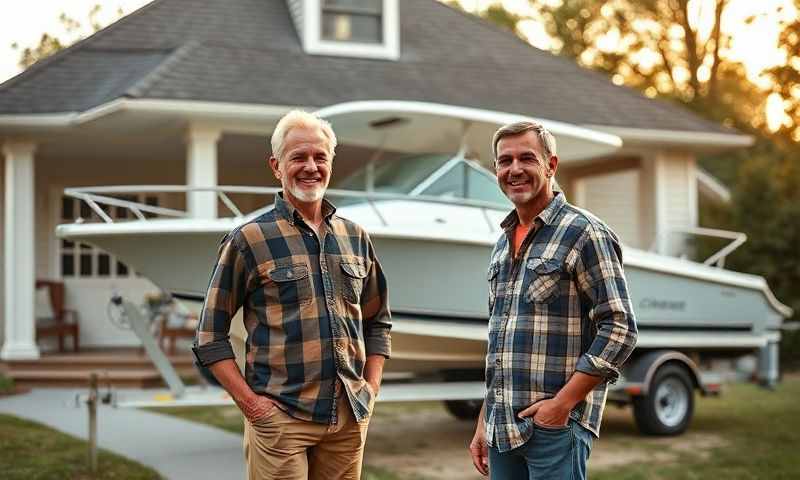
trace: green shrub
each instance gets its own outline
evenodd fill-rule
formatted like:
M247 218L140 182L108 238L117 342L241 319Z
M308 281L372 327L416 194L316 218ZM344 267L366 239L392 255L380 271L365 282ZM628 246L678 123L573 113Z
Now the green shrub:
M0 394L5 394L13 392L14 388L14 383L13 379L7 377L2 373L0 373Z

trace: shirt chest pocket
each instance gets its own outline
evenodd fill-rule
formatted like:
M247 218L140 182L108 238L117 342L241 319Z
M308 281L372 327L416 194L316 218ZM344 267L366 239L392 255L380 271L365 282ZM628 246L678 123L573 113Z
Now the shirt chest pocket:
M341 259L340 266L342 273L342 293L345 300L350 303L359 304L361 300L361 297L366 280L368 270L363 259L355 258Z
M525 294L526 301L530 303L550 303L557 297L560 282L562 278L563 270L563 264L559 261L554 259L536 258L529 258L526 265L527 274L531 280Z
M265 266L259 267L259 274L264 290L266 305L282 304L280 305L306 304L312 301L312 289L308 266L304 264L292 264L281 266Z

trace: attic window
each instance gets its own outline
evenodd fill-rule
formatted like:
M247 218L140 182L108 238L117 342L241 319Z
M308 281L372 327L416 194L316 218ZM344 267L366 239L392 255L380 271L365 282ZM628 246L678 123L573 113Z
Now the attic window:
M377 44L382 43L382 35L383 0L322 0L322 15L321 36L323 40L370 43Z
M296 22L301 24L303 42L305 51L310 54L397 60L399 56L399 0L303 0L303 8L292 10Z

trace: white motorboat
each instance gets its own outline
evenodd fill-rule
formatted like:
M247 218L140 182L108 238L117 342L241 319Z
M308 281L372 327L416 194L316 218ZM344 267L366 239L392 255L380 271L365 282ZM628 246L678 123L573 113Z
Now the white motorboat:
M332 121L341 143L372 147L378 152L326 194L338 207L338 214L365 227L373 240L389 283L394 321L392 370L417 374L482 371L486 347L487 291L485 275L489 254L499 234L499 223L512 207L497 187L494 175L473 158L487 158L491 135L498 125L521 119L517 115L409 102L368 102L338 105L318 112ZM269 209L278 188L232 186L207 188L151 186L125 186L67 189L66 194L88 203L105 222L60 225L56 233L62 238L94 245L110 252L177 298L202 301L220 239L228 231ZM640 329L639 349L676 348L694 350L752 350L778 342L780 322L792 312L775 299L763 278L718 268L722 259L744 239L733 234L734 243L703 263L626 247L625 266ZM234 216L214 219L186 218L184 211L129 202L120 196L140 191L216 195ZM621 145L617 137L544 120L557 139L562 162L610 153ZM230 195L261 195L260 209L250 213L240 212ZM118 222L103 215L103 205L130 209L138 220ZM403 151L408 154L389 160L380 160L382 150Z

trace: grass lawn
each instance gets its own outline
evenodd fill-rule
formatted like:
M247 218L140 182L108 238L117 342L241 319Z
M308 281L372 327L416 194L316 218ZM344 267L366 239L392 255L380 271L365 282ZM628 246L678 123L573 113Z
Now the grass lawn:
M13 416L0 414L0 477L5 480L26 480L49 479L78 480L111 479L161 479L157 472L137 463L101 449L98 453L98 474L92 475L88 470L88 447L87 442L34 422L27 421Z
M695 415L686 438L714 438L717 445L712 448L695 448L688 442L681 445L680 436L668 445L655 438L640 437L636 432L631 421L623 422L610 417L604 424L600 443L609 442L647 450L654 460L614 467L606 470L591 469L591 480L686 480L719 478L729 480L770 479L799 479L800 473L800 374L787 375L775 391L768 391L751 384L733 384L718 398L697 398ZM669 461L658 461L666 455Z
M0 373L0 395L9 394L13 393L14 389L14 384L13 380L7 377Z

